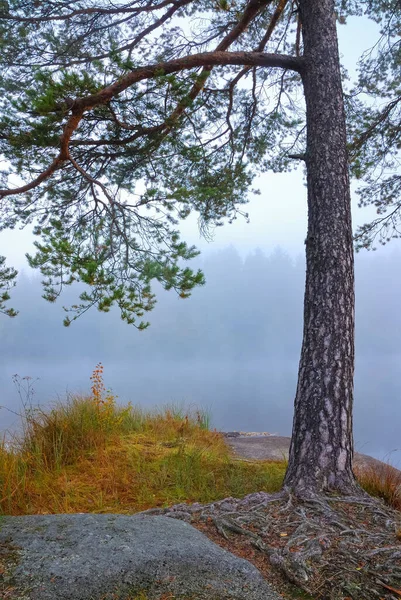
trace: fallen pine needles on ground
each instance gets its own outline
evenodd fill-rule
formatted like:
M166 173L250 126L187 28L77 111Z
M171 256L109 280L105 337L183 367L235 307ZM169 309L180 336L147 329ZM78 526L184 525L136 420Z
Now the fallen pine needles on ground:
M186 520L224 548L253 562L271 584L286 598L334 600L360 600L381 599L391 600L401 597L401 514L378 500L365 495L359 497L313 496L303 499L296 498L284 491L275 494L256 493L239 500L232 498L202 506L178 505L162 511L156 509L150 512Z

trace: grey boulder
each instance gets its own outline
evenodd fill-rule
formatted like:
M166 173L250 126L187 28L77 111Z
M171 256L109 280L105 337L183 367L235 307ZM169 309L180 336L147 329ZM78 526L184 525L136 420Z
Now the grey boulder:
M277 600L281 598L268 584L252 564L222 549L189 524L172 518L142 514L129 516L123 515L68 514L13 517L4 517L0 523L0 553L8 553L8 587L16 586L14 598L32 600L83 600L134 599L137 594L144 592L149 600L158 599L164 594L170 594L175 598L195 600ZM5 578L3 574L3 590L6 588Z

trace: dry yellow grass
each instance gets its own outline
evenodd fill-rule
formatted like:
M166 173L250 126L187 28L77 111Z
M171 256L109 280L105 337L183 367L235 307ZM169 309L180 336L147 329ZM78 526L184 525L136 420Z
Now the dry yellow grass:
M362 469L356 469L355 473L362 487L371 495L383 499L389 505L398 510L401 510L401 472L389 464L383 463L379 466L372 466Z
M133 513L150 508L182 502L208 502L230 496L239 497L258 491L274 492L280 489L286 466L285 462L243 461L233 458L223 436L215 431L210 431L208 415L198 411L186 412L171 407L160 411L146 412L129 404L126 408L117 405L115 396L103 385L103 368L99 364L93 373L91 394L86 397L72 396L47 411L27 411L23 417L23 434L13 439L11 445L0 442L0 514L14 515L82 512L100 512ZM389 465L380 471L372 469L358 474L362 486L370 493L380 497L396 508L401 509L401 476Z
M117 405L113 394L104 387L101 366L92 375L92 394L87 397L73 396L46 412L37 410L24 415L23 435L13 440L11 446L0 444L0 514L12 515L81 512L107 512L132 513L149 508L181 502L206 502L229 496L241 496L258 490L275 491L280 488L285 470L284 463L259 462L254 464L233 459L222 435L208 429L208 416L198 411L184 412L170 407L158 412L145 412L130 405L123 407Z

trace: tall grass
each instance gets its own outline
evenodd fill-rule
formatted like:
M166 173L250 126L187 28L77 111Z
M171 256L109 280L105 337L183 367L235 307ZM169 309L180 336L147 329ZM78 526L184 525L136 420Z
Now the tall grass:
M369 466L365 468L356 468L355 473L361 485L370 495L381 498L389 505L398 510L401 510L401 472L389 464L383 463L376 466Z
M103 385L103 368L99 364L92 375L91 395L85 396L72 395L56 403L48 410L28 409L23 416L23 432L6 445L4 441L0 444L0 514L24 514L70 512L132 512L183 501L207 502L228 496L239 496L259 490L273 491L280 489L285 468L282 464L264 462L252 464L232 459L222 435L209 429L209 417L205 412L171 406L155 411L145 411L130 404L124 407L117 405L115 396Z
M171 406L153 411L145 411L131 404L124 407L117 404L115 395L105 388L103 381L103 367L98 365L92 375L91 393L87 396L70 395L63 401L56 402L49 410L34 409L27 402L22 417L22 433L7 442L0 440L0 515L11 515L71 512L109 512L132 513L149 508L181 502L209 502L229 496L240 497L256 491L274 492L280 489L286 468L285 462L245 461L234 459L222 435L210 429L210 419L208 413ZM388 464L381 467L361 470L357 473L359 481L368 492L381 498L394 507L401 510L401 473Z

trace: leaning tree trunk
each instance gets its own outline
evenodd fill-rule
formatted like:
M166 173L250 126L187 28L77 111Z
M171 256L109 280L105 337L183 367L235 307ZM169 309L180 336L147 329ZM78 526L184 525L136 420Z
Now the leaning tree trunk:
M307 144L306 155L308 198L308 231L306 241L306 284L304 304L304 327L289 462L284 485L298 492L317 492L331 489L349 493L356 486L352 470L353 443L352 432L353 379L354 363L354 291L353 250L345 119L334 8L334 0L300 0L299 4L303 30L305 67L302 75L303 79L307 116Z

